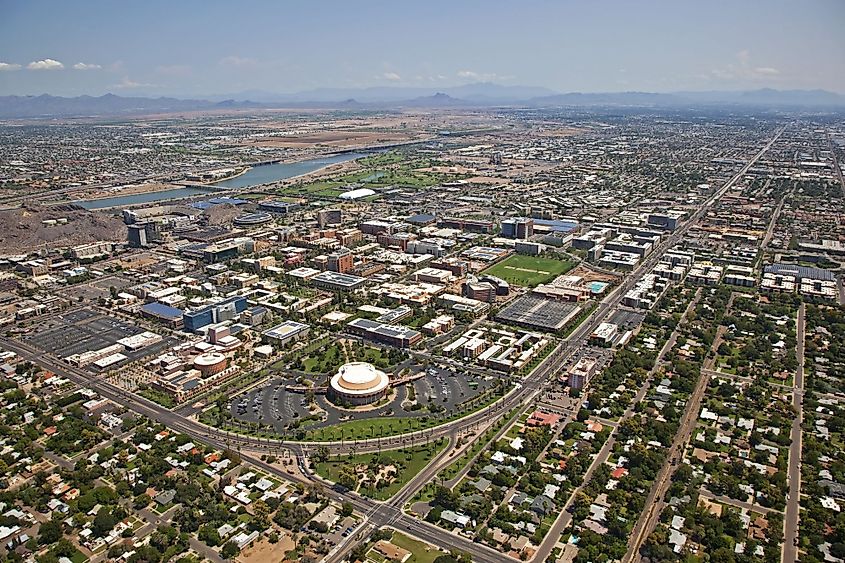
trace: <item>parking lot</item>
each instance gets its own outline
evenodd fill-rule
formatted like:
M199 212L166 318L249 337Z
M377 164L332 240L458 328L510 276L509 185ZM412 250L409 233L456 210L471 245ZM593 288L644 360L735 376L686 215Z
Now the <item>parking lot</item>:
M645 313L641 311L624 308L620 307L614 311L609 320L609 322L617 325L621 331L632 330L639 326L645 317Z
M91 309L83 308L47 318L42 327L37 328L33 333L24 337L26 342L42 350L62 358L107 347L126 337L142 333L146 329L117 318L105 315ZM126 350L122 352L128 359L122 363L134 361L142 357L162 351L173 344L173 338L165 338L160 342L138 350ZM98 368L91 363L83 368L95 373Z
M413 386L416 401L421 405L436 404L448 412L457 409L458 405L487 390L494 382L493 378L436 367L426 369L422 377L408 384L396 387L389 402L378 407L359 411L343 409L336 406L323 395L316 395L315 400L322 413L323 420L307 424L307 428L313 429L331 426L344 421L389 416L399 418L430 416L431 412L427 409L405 410L402 405L409 399L408 387ZM272 379L269 384L233 398L229 408L233 417L243 421L271 424L281 433L289 424L312 415L303 393L286 391L286 385L295 385L295 379Z

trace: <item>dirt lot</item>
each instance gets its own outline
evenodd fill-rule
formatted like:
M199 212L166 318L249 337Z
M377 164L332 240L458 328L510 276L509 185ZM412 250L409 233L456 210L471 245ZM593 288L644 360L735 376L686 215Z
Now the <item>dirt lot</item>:
M157 182L150 182L152 183L135 184L120 186L112 188L102 189L81 190L73 194L73 199L85 199L102 198L147 193L177 188L178 186L173 184Z
M569 272L568 275L572 275L581 276L585 282L599 281L612 283L617 281L620 277L620 276L613 275L606 273L593 270L580 263L576 268Z
M237 561L241 563L258 563L283 561L285 553L295 548L295 543L289 534L276 530L280 538L276 544L271 544L266 538L248 547L237 556Z
M400 133L373 131L356 131L343 130L312 133L306 133L293 135L286 137L267 137L245 142L245 145L253 146L291 148L305 148L317 145L348 148L355 147L364 147L373 145L402 142L413 140L415 136L408 133Z

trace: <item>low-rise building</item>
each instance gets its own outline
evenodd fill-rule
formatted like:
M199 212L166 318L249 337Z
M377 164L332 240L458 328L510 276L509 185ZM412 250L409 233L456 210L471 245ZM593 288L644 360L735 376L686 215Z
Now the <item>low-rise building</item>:
M291 320L287 320L262 333L262 339L278 348L282 348L293 342L299 341L304 339L308 336L310 327L306 324Z

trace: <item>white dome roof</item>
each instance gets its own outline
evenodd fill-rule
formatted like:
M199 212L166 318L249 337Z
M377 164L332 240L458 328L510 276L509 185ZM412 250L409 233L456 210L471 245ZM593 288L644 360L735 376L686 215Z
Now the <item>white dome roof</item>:
M331 379L331 387L336 391L342 394L366 394L375 393L381 391L387 387L389 383L389 378L385 373L378 370L371 364L364 362L353 362L341 366L338 371Z

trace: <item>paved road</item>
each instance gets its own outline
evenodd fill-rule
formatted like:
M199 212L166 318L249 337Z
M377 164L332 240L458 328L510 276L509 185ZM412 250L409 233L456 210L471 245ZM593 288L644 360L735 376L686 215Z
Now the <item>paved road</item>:
M845 176L843 176L842 170L839 163L837 155L837 149L833 142L828 130L827 135L830 150L832 155L833 161L834 172L837 176L840 182L842 190L842 197L845 198Z
M706 489L700 489L699 496L706 499L723 504L746 510L765 514L772 513L780 514L781 511L774 509L761 506L760 504L750 503L722 495L716 495Z
M667 458L654 482L644 507L633 529L626 554L622 559L623 563L641 560L639 551L644 541L657 525L664 506L664 497L671 483L671 477L682 462L687 445L697 424L699 410L710 379L709 374L702 370L695 387L688 399L676 434L667 452ZM716 357L716 351L721 343L726 328L720 325L711 347L711 356L705 362L711 369Z
M796 333L797 345L796 349L798 364L796 372L793 394L793 406L796 412L790 433L791 441L788 465L789 497L786 507L784 522L784 544L781 559L783 563L792 563L798 559L798 551L797 547L800 506L802 436L803 411L804 374L805 355L804 351L806 326L805 317L805 306L803 302L798 310Z
M779 217L784 206L787 195L783 195L780 200L772 216L763 239L760 246L762 250L766 250L771 240ZM765 192L765 190L771 181L771 179L769 179L764 187L761 191Z
M674 346L680 333L680 328L687 320L699 301L701 290L700 288L687 307L681 319L659 352L653 367L635 396L617 423L613 424L613 428L607 440L588 469L581 483L572 493L560 514L553 524L534 556L532 560L539 562L545 561L558 542L562 533L572 520L572 516L567 510L572 504L577 495L589 482L595 469L605 463L611 454L619 428L624 421L632 417L635 412L636 405L642 401L650 389L652 380L660 368L666 355Z
M644 540L659 520L659 506L669 482L668 478L674 470L674 466L682 457L682 447L688 440L696 421L697 409L692 413L691 404L699 405L710 377L708 373L712 366L704 365L708 370L700 375L698 384L690 397L675 439L664 464L653 486L645 507L633 530L623 562L639 561L639 550ZM688 228L702 218L707 211L711 207L766 153L782 134L786 127L782 127L764 147L736 174L705 202L683 227ZM719 341L722 333L721 326L714 343Z
M608 313L620 304L623 296L642 276L651 271L665 252L679 242L692 225L697 223L714 203L727 192L769 148L782 133L782 128L767 145L721 188L703 203L690 219L660 244L616 289L606 296L580 326L524 379L522 385L491 406L465 418L431 429L400 437L394 442L382 439L362 441L355 444L356 451L373 451L393 443L395 447L422 443L499 418L515 406L531 400L542 390L548 380L578 350ZM104 397L199 441L221 448L254 449L258 451L289 449L302 458L309 449L321 445L316 443L307 444L242 436L226 433L186 418L153 402L119 388L101 379L96 379L86 372L69 366L59 359L28 345L0 336L0 345L44 368L94 390ZM339 501L349 500L359 512L366 514L375 526L395 525L411 533L420 539L446 549L459 548L479 561L513 561L502 553L406 515L399 508L350 493L343 494L332 491L328 495ZM242 454L245 460L270 473L289 481L312 483L309 479L290 475L279 468L261 461L256 455ZM350 447L347 442L322 443L337 451L347 451ZM533 559L543 561L538 552Z

